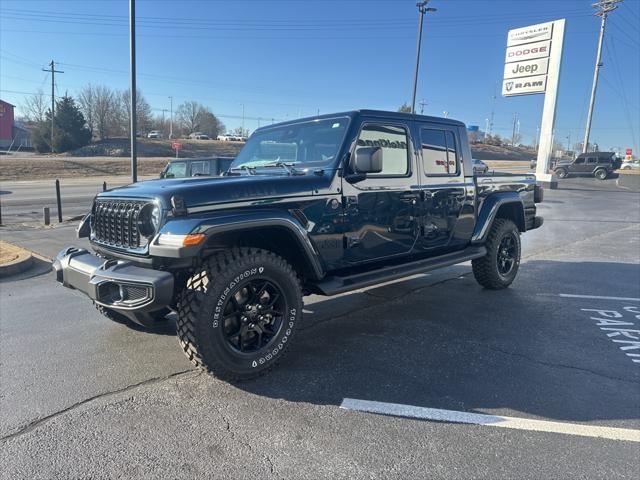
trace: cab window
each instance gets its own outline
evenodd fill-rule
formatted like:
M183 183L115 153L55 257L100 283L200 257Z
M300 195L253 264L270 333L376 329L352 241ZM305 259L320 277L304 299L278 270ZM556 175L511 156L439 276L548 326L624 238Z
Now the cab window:
M457 175L459 171L459 163L454 133L450 130L422 128L421 133L422 157L423 165L425 174L429 176L450 176Z
M169 178L181 178L187 176L186 172L187 166L186 162L172 162L169 166L164 177Z
M356 152L358 148L365 147L381 147L383 152L383 168L381 172L376 174L371 174L368 176L403 176L408 174L409 170L409 160L408 137L406 129L400 126L375 124L366 124L361 131L357 141Z
M210 172L209 165L210 167L209 161L195 161L191 163L191 176L208 176Z

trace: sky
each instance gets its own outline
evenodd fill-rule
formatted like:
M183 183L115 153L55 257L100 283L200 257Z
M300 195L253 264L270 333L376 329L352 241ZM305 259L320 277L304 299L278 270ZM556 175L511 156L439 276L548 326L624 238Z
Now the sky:
M172 96L174 112L182 101L197 100L209 107L231 129L242 125L243 109L247 129L282 120L361 108L392 110L411 100L418 16L415 0L179 0L136 0L138 87L157 115L168 114ZM600 18L593 16L592 0L431 0L429 6L438 10L425 16L417 99L417 111L436 116L447 115L483 129L494 111L494 132L510 138L514 112L518 115L523 142L533 144L542 115L543 95L501 98L501 82L508 29L564 18L567 22L557 109L555 140L571 147L583 138L595 61ZM88 83L126 90L129 80L128 0L0 0L0 98L20 107L27 95L39 89L49 93L51 78L42 70L53 59L63 74L56 74L56 94L75 94ZM640 0L625 0L608 18L591 138L603 150L632 148L637 154L640 140Z

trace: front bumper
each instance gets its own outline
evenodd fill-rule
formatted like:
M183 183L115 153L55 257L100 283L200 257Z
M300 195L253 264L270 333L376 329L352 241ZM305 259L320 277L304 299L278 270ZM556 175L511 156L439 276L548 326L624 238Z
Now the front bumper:
M152 314L164 309L173 302L174 278L171 273L136 266L131 262L119 260L108 260L97 256L84 249L73 247L67 247L58 254L53 264L53 268L56 273L56 280L66 287L81 291L98 304L116 311L126 316L136 323L147 326L153 322Z

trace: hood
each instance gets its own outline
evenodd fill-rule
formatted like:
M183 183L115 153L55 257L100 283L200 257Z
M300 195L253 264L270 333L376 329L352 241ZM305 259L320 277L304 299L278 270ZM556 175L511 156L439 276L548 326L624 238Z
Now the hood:
M252 202L271 198L304 196L325 193L331 183L334 171L327 170L321 174L311 173L304 175L254 175L207 177L196 177L176 179L161 179L138 182L130 185L113 189L99 194L99 198L109 197L128 198L152 198L159 199L166 208L170 208L170 200L172 196L177 195L182 197L187 208L213 204L233 203L245 201Z

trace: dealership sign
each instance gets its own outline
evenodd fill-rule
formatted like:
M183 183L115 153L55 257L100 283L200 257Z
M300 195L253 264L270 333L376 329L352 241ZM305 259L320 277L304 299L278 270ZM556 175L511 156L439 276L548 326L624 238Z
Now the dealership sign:
M564 38L565 20L561 19L553 21L510 30L507 35L507 41L503 73L502 95L506 97L535 94L544 94L544 103L538 143L538 151L536 173L536 177L539 182L553 184L553 175L549 173L549 162L553 146L553 135L559 78Z
M503 96L512 96L545 93L548 83L546 77L548 73L553 43L562 42L562 38L558 38L558 32L554 30L554 25L558 22L548 22L540 24L509 30L507 37L507 48L505 54L505 61L502 92ZM511 79L522 79L522 81L515 81Z

